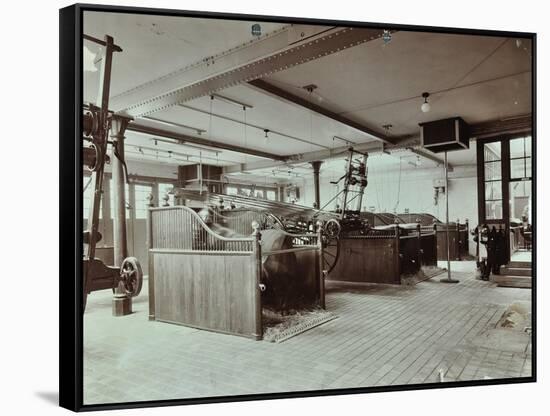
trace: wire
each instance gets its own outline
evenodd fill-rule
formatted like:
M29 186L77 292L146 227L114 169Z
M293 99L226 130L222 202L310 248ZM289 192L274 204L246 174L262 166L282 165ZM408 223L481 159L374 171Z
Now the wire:
M243 110L244 126L244 147L247 148L247 123L246 106L242 106ZM244 157L245 161L244 160L246 166L247 160L247 156L245 153Z
M88 180L83 189L83 192L85 192L90 184L92 180L93 176L90 176Z
M400 201L400 193L401 183L402 165L402 160L400 156L399 172L398 181L397 199L396 203L394 207L394 213L397 213L397 209L399 205Z

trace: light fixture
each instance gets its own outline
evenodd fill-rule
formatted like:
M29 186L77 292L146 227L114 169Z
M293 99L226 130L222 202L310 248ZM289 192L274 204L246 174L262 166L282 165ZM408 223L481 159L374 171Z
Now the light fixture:
M209 153L216 154L221 153L221 151L205 147L198 145L189 144L183 140L175 139L150 138L157 146L159 142L172 144L187 148L198 150ZM147 136L149 134L143 134ZM135 132L138 133L140 132Z
M253 108L253 106L249 104L242 102L232 98L215 93L214 93L210 95L211 99L211 100L216 99L220 101L227 102L225 103L236 105L240 107L243 107L251 109Z
M424 101L421 107L422 112L426 113L430 111L431 107L428 101L428 97L431 95L427 92L422 93L422 95L424 99Z
M157 122L161 124L173 127L177 127L189 130L195 131L197 135L201 135L201 134L206 132L206 130L199 128L191 126L186 125L179 123L165 120L149 116L141 116L140 118L148 120Z
M265 137L267 140L268 138L268 133L271 131L268 129L264 129Z

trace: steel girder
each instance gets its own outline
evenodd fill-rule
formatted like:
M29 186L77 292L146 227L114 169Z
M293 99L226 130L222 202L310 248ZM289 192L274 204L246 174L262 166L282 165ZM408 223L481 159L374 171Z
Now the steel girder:
M129 92L130 96L150 96L145 99L127 107L124 106L130 101L127 94L113 99L113 109L127 115L135 117L149 115L186 101L205 96L242 83L251 81L337 52L382 37L385 31L381 29L359 28L330 28L306 39L289 45L289 34L284 31L241 48L234 53L227 54L215 60L206 60L200 65L195 66L188 71L178 72L172 77L168 76L149 83L145 87L150 94L140 92L141 88L136 89L140 94ZM174 85L174 79L178 79L178 88L172 89Z

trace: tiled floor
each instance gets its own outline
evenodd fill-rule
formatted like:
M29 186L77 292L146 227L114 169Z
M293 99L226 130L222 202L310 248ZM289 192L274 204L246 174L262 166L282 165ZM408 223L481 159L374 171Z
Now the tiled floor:
M441 372L444 381L531 376L531 349L529 336L520 329L494 329L495 325L509 305L516 301L531 302L531 291L527 289L500 288L489 282L474 280L473 262L453 263L453 276L461 281L457 284L440 283L437 277L412 287L396 286L375 286L354 287L330 284L327 293L327 308L337 314L338 318L279 344L197 330L170 324L148 321L146 292L134 301L134 314L124 317L111 317L111 291L90 294L84 321L84 391L86 404L275 392L432 382L439 382Z

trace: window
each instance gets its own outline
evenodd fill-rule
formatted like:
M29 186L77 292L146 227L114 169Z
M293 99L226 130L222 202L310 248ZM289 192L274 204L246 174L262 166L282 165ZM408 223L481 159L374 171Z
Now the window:
M150 203L150 199L152 195L152 186L148 185L142 185L137 184L134 185L135 201L135 219L143 219L147 218L147 214Z
M510 179L516 179L531 178L531 137L526 137L524 138L519 138L510 140Z
M485 201L485 217L489 220L493 219L495 220L504 218L503 217L502 185L502 174L501 151L501 142L485 143L484 146L484 169Z
M238 188L234 186L226 186L226 195L238 195Z
M156 203L157 206L162 206L167 203L164 199L165 196L168 195L168 201L167 201L170 206L174 206L174 195L171 193L173 189L173 184L167 183L159 183L158 186L158 197Z
M115 218L115 199L114 197L115 193L114 184L112 179L113 178L109 179L110 188L110 212L111 218ZM129 186L126 182L125 187L125 198L126 204L125 202L126 210L126 218L128 219L130 218L129 199Z
M267 192L266 190L266 196L268 200L276 201L276 192L272 190L268 190Z
M254 193L254 197L257 198L262 199L266 198L264 196L264 191L260 189L261 190L256 189Z

